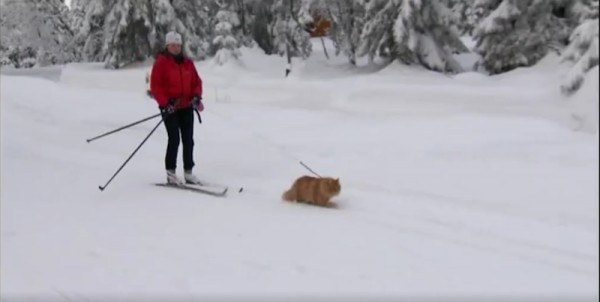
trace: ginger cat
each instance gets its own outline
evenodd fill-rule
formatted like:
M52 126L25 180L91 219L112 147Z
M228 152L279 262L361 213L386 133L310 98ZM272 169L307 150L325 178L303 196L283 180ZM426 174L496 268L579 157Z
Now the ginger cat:
M320 206L331 206L330 199L341 192L341 186L338 178L324 177L320 178L309 176L302 176L295 181L289 190L283 193L282 199L286 201L293 201L319 205Z

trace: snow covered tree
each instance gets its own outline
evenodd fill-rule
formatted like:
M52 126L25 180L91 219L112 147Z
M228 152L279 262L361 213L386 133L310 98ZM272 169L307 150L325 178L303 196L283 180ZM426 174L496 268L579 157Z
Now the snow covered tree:
M358 57L368 55L370 63L377 56L391 58L395 57L394 53L396 48L396 44L393 31L394 26L394 22L397 18L400 6L398 1L384 0L370 0L364 4L365 13L363 29L362 29L358 51Z
M152 31L151 14L152 8L150 2L146 0L118 0L116 4L109 12L105 21L105 37L102 51L105 55L104 61L107 68L119 68L130 63L137 61L142 61L149 57L153 51L153 46L150 42L149 37Z
M221 8L216 15L217 23L215 27L215 33L216 35L213 40L213 44L217 50L213 61L218 65L224 65L232 59L239 60L241 53L239 50L240 44L234 36L232 32L232 26L238 26L240 22L236 13L231 10L232 4L222 1L218 2Z
M473 4L473 17L472 15L474 27L471 31L471 34L474 34L474 30L476 29L477 25L481 23L483 19L491 14L499 5L503 0L474 0Z
M406 64L418 63L429 69L444 72L459 72L463 70L453 56L459 53L468 52L467 48L460 39L458 33L453 30L451 24L453 19L452 12L442 3L451 3L445 0L432 0L428 1L414 0L370 0L364 2L365 16L358 49L358 56L368 55L371 63L375 56L386 58L390 61L398 60Z
M173 9L173 15L166 14L167 18L159 18L160 16L155 13L155 17L160 25L155 26L156 34L160 43L156 46L161 48L164 40L164 36L168 31L173 30L181 33L184 41L183 50L187 55L196 60L202 60L207 58L210 54L210 38L213 34L213 27L211 26L213 19L210 17L209 4L213 0L171 0L171 5ZM157 2L156 6L160 7L158 4L162 2L163 12L169 11L166 1L161 1L153 0Z
M254 0L233 0L233 8L239 20L239 23L236 38L242 46L251 47L255 43L253 38L252 31L253 26L255 18L257 4L264 1Z
M288 63L286 70L286 77L291 71L291 63L292 57L300 57L304 59L308 58L312 50L312 46L309 33L305 29L304 24L310 23L310 18L306 4L298 7L297 3L304 4L308 2L293 0L276 0L272 8L274 15L274 20L272 24L273 44L275 52L281 56L286 55Z
M183 35L183 51L194 59L205 59L208 54L210 31L210 20L207 8L207 0L73 0L72 6L74 15L71 20L72 24L78 24L75 41L80 48L85 61L104 62L107 68L119 68L130 63L143 60L155 56L157 52L164 48L164 41L166 33L170 31L176 31Z
M275 51L273 43L274 38L271 25L274 19L274 15L271 9L274 0L266 0L262 1L257 1L252 4L251 8L253 15L251 26L251 34L252 38L261 49L268 55L272 55Z
M526 42L524 46L527 51L535 54L530 57L534 65L551 50L558 51L567 45L569 36L573 29L568 19L561 14L557 14L557 10L566 8L566 2L574 3L572 0L532 0L528 8L527 8L525 17L530 29L530 37Z
M272 31L274 38L274 44L276 51L279 55L289 54L290 57L299 57L306 58L310 55L312 48L309 40L310 37L298 20L296 8L294 4L297 3L297 0L276 0L272 8L274 15L274 19L272 25Z
M567 18L571 20L577 26L584 22L585 20L590 19L598 18L599 0L564 0L566 8L564 12Z
M570 37L571 43L563 54L563 61L573 62L573 66L568 74L565 82L561 87L562 93L569 95L578 90L582 84L587 73L599 63L599 18L585 20L580 26L578 26Z
M442 0L441 3L450 10L446 13L443 14L447 16L443 22L455 28L453 30L462 35L468 34L470 35L476 24L476 19L473 0Z
M78 60L76 49L73 44L73 34L69 26L68 9L62 0L55 0L39 1L33 0L3 0L0 12L0 27L2 31L0 38L0 65L10 65L16 68L24 68L57 64L63 64Z
M68 14L68 18L70 27L73 31L75 36L76 35L78 31L84 24L85 18L85 14L86 12L83 5L83 1L79 0L80 1L76 0L71 3L71 8Z
M560 4L562 0L502 0L490 14L482 20L475 31L476 51L483 57L478 64L482 66L492 74L502 73L516 68L534 65L552 49L559 48L564 45L569 33L567 20L556 16L555 9ZM488 0L487 3L495 3Z
M102 47L104 42L105 36L104 30L105 26L105 21L110 10L115 4L117 0L73 0L71 4L72 16L70 20L74 31L74 42L80 53L83 61L90 62L99 62L103 61L104 56L102 52Z
M518 7L516 2L521 0L501 0L495 10L477 26L475 33L475 38L477 42L476 50L482 57L481 64L489 71L493 74L499 73L513 69L519 66L524 66L528 64L527 58L523 52L521 41L526 38L528 28L526 26L520 17L523 12Z
M325 2L327 13L332 23L329 33L329 37L333 42L336 49L336 55L342 53L348 57L350 64L356 65L358 46L359 46L365 12L362 0L326 0Z
M424 1L418 0L403 0L400 13L395 23L394 30L394 35L397 46L397 55L400 60L406 63L418 62L425 67L432 70L444 72L459 72L463 70L460 65L453 57L453 53L459 53L468 52L467 48L462 42L456 33L450 30L449 26L440 21L444 19L444 12L447 13L437 0Z

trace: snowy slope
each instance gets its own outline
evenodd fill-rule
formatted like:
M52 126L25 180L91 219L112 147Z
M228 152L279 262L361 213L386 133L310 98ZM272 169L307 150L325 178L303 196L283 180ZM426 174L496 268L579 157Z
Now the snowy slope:
M284 59L260 57L252 50L244 52L245 69L233 65L220 70L206 62L197 64L205 82L206 113L195 131L197 174L212 181L246 188L223 199L154 187L150 183L164 180L163 161L167 135L162 125L104 192L98 190L159 120L149 122L87 144L85 139L156 113L154 102L143 95L146 67L107 72L96 65L68 65L59 77L1 76L2 163L1 192L1 285L3 298L31 296L86 301L108 297L195 298L203 296L272 298L302 295L323 297L438 298L558 297L598 299L598 163L597 136L571 131L563 118L570 115L546 87L560 80L543 68L523 69L493 80L471 72L451 78L417 69L392 65L374 74L368 65L355 72L315 55L310 61L295 65L292 78L282 79ZM309 173L297 161L301 159L321 174L341 177L342 193L336 200L338 210L283 203L279 198L296 177Z

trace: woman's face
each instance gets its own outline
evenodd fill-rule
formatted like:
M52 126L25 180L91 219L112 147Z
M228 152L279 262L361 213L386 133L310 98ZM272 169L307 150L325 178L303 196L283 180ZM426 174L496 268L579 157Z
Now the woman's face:
M181 45L179 44L169 44L168 46L167 44L167 49L169 52L170 53L174 55L177 55L181 53Z

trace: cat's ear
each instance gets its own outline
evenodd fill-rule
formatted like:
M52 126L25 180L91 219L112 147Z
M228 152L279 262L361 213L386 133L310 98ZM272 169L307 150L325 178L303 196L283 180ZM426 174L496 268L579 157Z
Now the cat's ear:
M336 183L339 183L339 177L335 179Z

